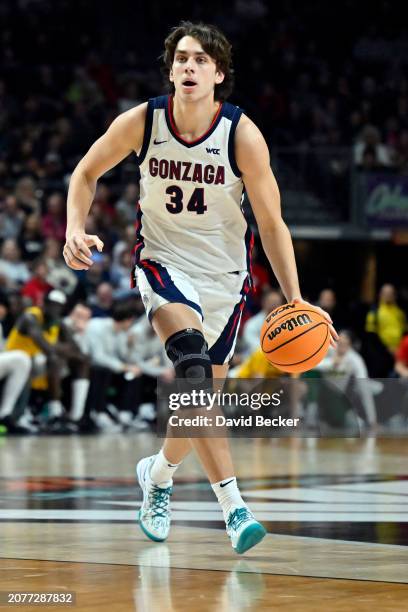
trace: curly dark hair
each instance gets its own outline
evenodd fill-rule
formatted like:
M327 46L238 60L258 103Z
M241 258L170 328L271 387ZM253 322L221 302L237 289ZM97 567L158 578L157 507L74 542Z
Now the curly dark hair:
M201 22L197 23L193 23L189 21L182 21L179 25L173 28L165 40L165 48L162 58L164 62L164 66L163 71L166 78L166 83L170 91L174 93L174 85L169 80L169 74L174 60L174 56L177 45L181 38L185 36L191 36L200 42L204 51L216 62L217 69L224 74L224 81L220 84L215 84L214 96L217 101L223 101L227 99L232 91L234 83L234 72L232 62L232 49L231 45L222 32L215 26Z

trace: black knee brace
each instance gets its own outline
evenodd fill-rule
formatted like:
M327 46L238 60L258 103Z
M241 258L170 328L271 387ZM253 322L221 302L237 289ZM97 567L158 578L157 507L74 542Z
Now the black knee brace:
M188 328L170 336L165 345L165 349L169 358L173 363L175 370L177 379L183 391L196 390L212 390L212 367L207 345L203 335L199 330Z

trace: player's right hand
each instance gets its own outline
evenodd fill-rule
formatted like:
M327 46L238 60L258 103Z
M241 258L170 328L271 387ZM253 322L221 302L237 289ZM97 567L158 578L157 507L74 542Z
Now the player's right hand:
M103 250L104 244L97 235L90 235L83 232L76 232L66 237L66 242L63 250L63 254L66 264L71 268L75 270L88 270L93 263L92 258L91 260L92 254L90 247L95 246L100 253Z

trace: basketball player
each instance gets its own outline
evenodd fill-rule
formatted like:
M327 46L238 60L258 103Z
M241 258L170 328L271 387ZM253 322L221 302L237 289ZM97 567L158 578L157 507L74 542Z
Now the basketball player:
M177 380L225 379L233 352L241 316L249 286L247 244L253 241L241 210L241 198L244 185L256 216L263 246L286 299L302 301L290 233L281 217L278 186L270 168L268 149L260 131L240 109L225 101L232 89L233 76L230 45L222 33L213 26L183 22L166 38L164 59L173 94L152 99L120 115L80 162L72 175L68 197L68 221L64 255L66 263L73 269L88 269L92 264L90 247L103 248L103 242L95 235L87 235L84 228L98 178L133 151L138 154L141 175L135 258L135 276L149 318L174 365ZM144 497L139 522L146 535L156 541L166 540L170 526L170 498L174 472L193 447L197 453L222 508L229 537L236 552L243 553L264 538L265 530L255 519L240 495L226 438L215 437L183 439L168 437L159 453L138 462L137 473ZM337 334L331 326L332 342Z

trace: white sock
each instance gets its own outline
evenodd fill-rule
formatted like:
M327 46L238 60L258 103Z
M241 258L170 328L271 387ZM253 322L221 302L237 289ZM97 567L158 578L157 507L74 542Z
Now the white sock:
M75 379L72 384L72 398L70 414L70 418L74 421L79 421L82 417L84 412L85 404L87 399L89 387L89 379Z
M51 418L53 418L62 416L64 409L62 404L60 400L50 400L47 405L50 419Z
M238 488L236 477L230 477L211 485L214 492L222 508L225 520L227 520L229 513L236 508L248 507L242 498Z
M157 455L155 460L150 470L150 476L152 481L158 486L162 488L165 488L172 485L172 479L173 475L177 468L181 464L171 464L167 459L164 454L162 448Z

